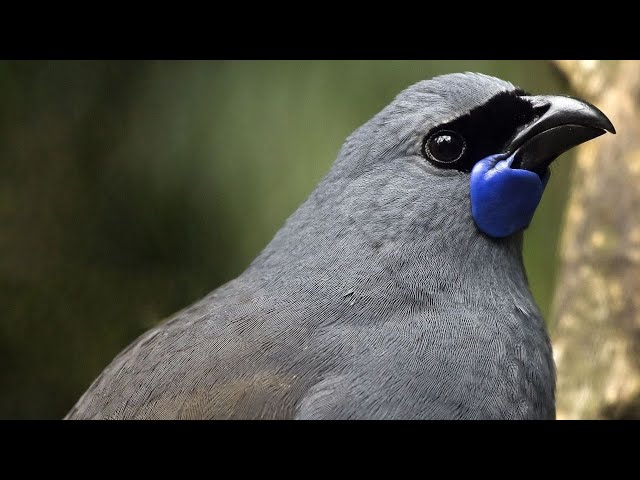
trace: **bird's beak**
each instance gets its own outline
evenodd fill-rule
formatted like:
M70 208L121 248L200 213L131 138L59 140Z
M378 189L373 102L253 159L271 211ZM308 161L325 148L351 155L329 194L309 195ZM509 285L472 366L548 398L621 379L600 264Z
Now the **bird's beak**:
M506 151L514 157L510 167L536 172L542 177L549 166L559 155L576 146L603 134L607 131L616 134L615 129L610 120L596 107L584 101L567 96L524 96L520 98L530 101L538 115L536 119L517 134L508 145Z

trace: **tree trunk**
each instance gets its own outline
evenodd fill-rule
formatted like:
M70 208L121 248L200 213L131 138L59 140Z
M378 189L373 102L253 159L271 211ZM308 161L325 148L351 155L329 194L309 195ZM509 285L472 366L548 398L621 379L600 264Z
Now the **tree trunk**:
M579 147L560 248L560 267L552 314L552 338L557 369L557 419L640 418L640 61L556 61L555 65L565 74L576 94L600 108L611 120L617 131L617 135L605 135Z

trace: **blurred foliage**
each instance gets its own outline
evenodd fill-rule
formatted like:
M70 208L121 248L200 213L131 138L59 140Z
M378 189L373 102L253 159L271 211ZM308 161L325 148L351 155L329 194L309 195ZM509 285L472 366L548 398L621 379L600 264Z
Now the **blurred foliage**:
M274 61L158 62L122 61L46 62L0 62L0 376L0 418L60 418L116 354L143 331L241 272L327 171L345 138L410 84L433 75L457 71L479 71L507 79L535 93L563 93L567 88L546 61ZM526 240L526 261L534 294L547 314L553 287L556 242L565 201L570 161L559 162Z

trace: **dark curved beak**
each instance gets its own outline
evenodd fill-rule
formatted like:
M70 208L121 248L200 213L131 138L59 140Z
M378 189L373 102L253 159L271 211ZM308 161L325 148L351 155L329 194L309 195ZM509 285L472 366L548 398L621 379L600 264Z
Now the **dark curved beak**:
M533 171L542 176L548 167L559 155L580 144L609 132L615 134L615 129L610 120L596 107L584 101L567 96L524 96L520 98L530 101L538 115L536 119L517 134L507 146L507 153L515 155L511 167Z

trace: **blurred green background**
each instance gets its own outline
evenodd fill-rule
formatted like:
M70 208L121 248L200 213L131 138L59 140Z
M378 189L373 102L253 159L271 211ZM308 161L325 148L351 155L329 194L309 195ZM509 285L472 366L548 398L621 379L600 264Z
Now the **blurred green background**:
M460 71L478 71L504 78L534 93L567 93L567 86L546 61L32 61L0 63L0 418L62 418L90 383L121 349L145 330L241 272L328 170L345 138L413 82L439 74ZM554 285L557 239L563 213L572 158L557 161L552 180L525 240L526 262L534 295L547 315Z

